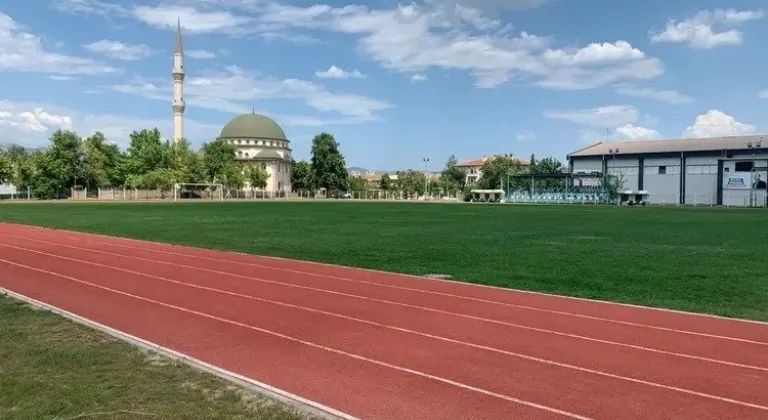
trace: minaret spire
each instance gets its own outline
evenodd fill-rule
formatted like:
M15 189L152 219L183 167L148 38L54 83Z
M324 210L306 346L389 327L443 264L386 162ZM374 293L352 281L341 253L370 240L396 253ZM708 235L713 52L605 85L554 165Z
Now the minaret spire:
M180 17L177 22L177 26L175 48L173 59L173 68L172 72L174 87L173 105L172 105L174 121L174 142L177 142L184 138L184 120L185 102L183 96L183 84L185 73L183 62L183 53Z

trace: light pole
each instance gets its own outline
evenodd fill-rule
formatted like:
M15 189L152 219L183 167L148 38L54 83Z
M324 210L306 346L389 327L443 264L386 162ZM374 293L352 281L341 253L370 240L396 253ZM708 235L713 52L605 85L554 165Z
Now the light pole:
M425 186L425 192L424 194L426 199L428 187L428 182L427 170L428 164L430 160L427 156L422 159L423 160L424 166Z
M757 173L756 162L755 163L756 155L756 150L761 147L761 142L759 141L754 144L753 146L752 142L748 142L747 146L752 152L752 161L750 177L750 206L752 207L757 205L757 198L755 189L755 173Z

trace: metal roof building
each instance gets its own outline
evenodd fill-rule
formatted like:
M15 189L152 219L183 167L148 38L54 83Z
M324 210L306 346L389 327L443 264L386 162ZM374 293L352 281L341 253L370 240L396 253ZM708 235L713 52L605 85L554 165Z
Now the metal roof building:
M645 141L611 142L601 142L568 154L569 165L571 173L602 173L620 176L624 180L622 189L636 191L648 191L650 203L666 204L722 205L735 206L767 206L768 189L766 185L768 164L768 135L743 136Z

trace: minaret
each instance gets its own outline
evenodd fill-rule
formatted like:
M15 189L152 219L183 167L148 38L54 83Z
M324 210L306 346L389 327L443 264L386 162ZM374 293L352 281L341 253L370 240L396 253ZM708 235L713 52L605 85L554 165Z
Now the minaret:
M184 138L184 123L183 119L185 108L185 102L183 96L183 81L185 76L185 72L183 64L183 53L181 33L180 22L180 18L177 24L177 29L175 45L175 50L173 58L173 69L172 73L174 86L173 109L174 119L173 130L174 130L173 137L175 143Z

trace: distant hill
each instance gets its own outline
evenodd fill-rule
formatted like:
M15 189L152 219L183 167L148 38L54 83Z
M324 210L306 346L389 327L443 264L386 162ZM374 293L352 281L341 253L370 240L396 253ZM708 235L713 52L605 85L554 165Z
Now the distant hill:
M358 167L348 167L347 170L349 172L358 172L363 173L368 172L368 170L364 168Z

